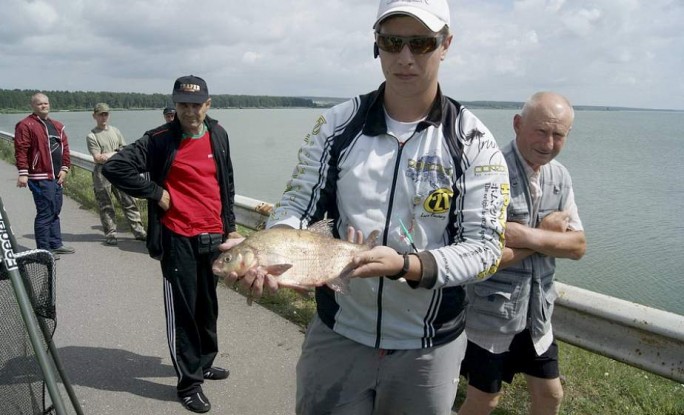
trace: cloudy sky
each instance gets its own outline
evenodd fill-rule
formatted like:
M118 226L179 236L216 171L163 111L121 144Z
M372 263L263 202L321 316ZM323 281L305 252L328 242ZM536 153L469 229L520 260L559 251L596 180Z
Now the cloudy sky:
M168 93L176 76L192 73L206 78L212 94L349 97L375 89L382 79L379 63L372 58L372 29L378 0L203 0L194 2L175 0L121 0L96 2L83 0L2 0L0 32L0 88ZM684 111L684 0L450 0L454 41L440 71L442 90L457 100L522 101L537 89L554 90L566 94L574 104L678 109Z

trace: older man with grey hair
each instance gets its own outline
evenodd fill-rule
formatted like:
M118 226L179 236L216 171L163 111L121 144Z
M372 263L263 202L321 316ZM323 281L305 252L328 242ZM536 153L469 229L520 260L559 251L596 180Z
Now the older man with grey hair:
M566 168L555 159L565 145L574 121L574 110L566 98L554 92L539 92L531 96L513 120L515 139L502 149L509 168L511 191L505 235L506 245L498 272L489 279L469 286L466 328L469 346L460 372L469 380L466 399L459 411L459 415L487 415L498 405L503 381L510 383L516 373L524 373L531 396L530 413L534 415L553 415L558 413L563 394L559 377L558 352L551 325L551 319L556 292L554 285L555 258L581 259L586 249L585 237L575 201L571 177Z

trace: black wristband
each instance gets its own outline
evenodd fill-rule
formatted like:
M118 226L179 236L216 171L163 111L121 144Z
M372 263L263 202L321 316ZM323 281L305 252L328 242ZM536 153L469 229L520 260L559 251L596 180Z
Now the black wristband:
M396 274L395 275L387 276L386 277L392 280L397 280L407 274L409 270L409 259L408 254L404 253L403 256L403 260L404 260L402 269Z

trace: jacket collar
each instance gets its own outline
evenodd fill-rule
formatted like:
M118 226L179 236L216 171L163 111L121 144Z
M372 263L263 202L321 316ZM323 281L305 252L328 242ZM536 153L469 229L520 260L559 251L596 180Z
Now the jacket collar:
M383 134L387 134L387 128L383 103L384 99L385 85L384 81L377 90L370 94L369 98L370 102L367 112L363 130L363 134L369 136L377 136ZM446 98L442 95L441 88L438 86L437 94L427 115L426 119L420 122L416 128L416 132L420 132L430 126L439 127L443 121L443 110Z
M183 133L179 119L176 117L171 123L171 130L173 133L173 135L178 143L182 139ZM213 119L207 115L205 118L204 122L207 127L207 129L210 133L218 123L218 120Z
M49 116L44 119L43 119L36 114L34 113L32 113L28 116L38 121L44 122L49 120L54 123L54 119L53 121Z

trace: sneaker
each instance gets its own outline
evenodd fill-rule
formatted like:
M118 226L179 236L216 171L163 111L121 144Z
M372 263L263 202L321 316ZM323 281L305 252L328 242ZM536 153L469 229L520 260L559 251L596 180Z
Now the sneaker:
M52 254L71 254L75 253L75 248L63 245L57 248L51 249Z
M108 245L117 245L118 242L117 241L116 235L110 235L112 234L105 236L105 243Z
M218 367L211 367L204 370L203 375L204 379L215 380L220 380L225 379L229 377L229 370Z
M183 396L178 396L183 406L188 410L197 413L203 413L207 412L211 409L211 405L208 399L201 390L200 391L191 393L191 394Z
M147 235L144 231L135 235L135 239L141 241L146 241Z

